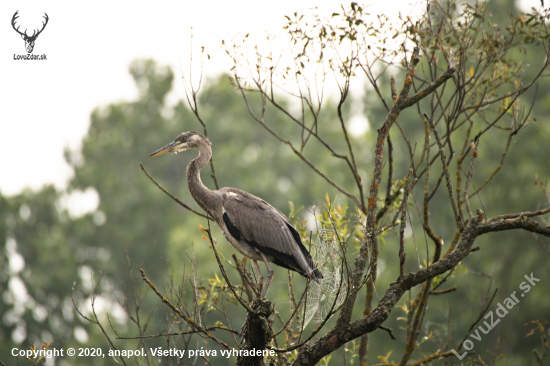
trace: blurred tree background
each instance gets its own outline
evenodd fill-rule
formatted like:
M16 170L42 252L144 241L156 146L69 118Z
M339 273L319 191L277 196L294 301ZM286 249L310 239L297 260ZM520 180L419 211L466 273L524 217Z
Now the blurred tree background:
M196 153L146 160L148 154L171 141L181 132L191 130L203 133L202 127L183 100L174 107L166 106L166 98L174 82L174 71L151 60L136 60L129 68L140 94L137 101L112 103L92 111L90 127L79 151L66 151L66 159L75 173L65 192L50 186L9 197L0 195L0 237L4 238L0 258L0 314L0 361L10 365L12 348L26 349L30 345L53 341L51 348L101 347L105 351L110 347L100 329L77 314L75 306L92 319L91 296L96 293L95 312L113 341L121 349L141 348L140 341L117 340L108 324L110 320L121 336L135 336L137 328L117 300L126 300L130 309L134 307L132 287L138 299L147 292L140 279L138 268L143 268L150 279L169 288L168 272L176 279L183 278L183 263L191 257L198 266L198 281L205 285L219 270L208 241L204 240L199 225L207 226L207 221L180 207L160 191L140 170L140 162L158 182L184 202L197 209L185 185L185 168ZM526 337L526 322L538 319L548 320L550 277L548 262L550 247L547 242L538 242L528 232L512 231L480 238L477 244L481 249L461 263L462 271L455 271L452 281L459 291L431 298L429 318L425 320L421 335L433 349L441 339L461 339L475 319L488 288L498 289L492 308L518 289L526 274L532 274L541 281L474 349L486 359L498 356L497 364L521 365L534 363L533 350L541 345L538 336ZM261 197L286 214L292 210L289 202L302 209L302 218L312 220L307 214L311 206L324 204L326 194L341 205L348 204L344 196L320 178L289 150L253 121L227 74L206 80L199 97L199 108L213 146L216 177L221 187L236 187ZM523 130L520 143L512 144L503 168L479 197L488 217L510 212L528 211L547 204L539 189L550 179L550 89L545 78L521 98L526 101L536 98L532 114L538 121ZM371 124L371 130L351 137L365 181L370 170L376 130L387 113L369 88L364 94L364 112ZM398 340L392 342L384 331L371 333L369 362L378 363L377 356L402 348L405 341L401 310L396 309L385 324L393 329ZM309 154L316 165L347 188L354 184L343 167L318 146L310 145ZM158 333L167 327L168 312L150 292L140 306L145 319L152 313L147 334ZM78 217L71 214L64 203L72 193L96 190L100 200L97 210ZM480 176L487 176L499 163L506 140L484 141L484 154L477 167ZM394 278L383 271L399 267L395 250L381 251L377 286L384 289ZM276 275L268 296L280 306L286 300L286 271L275 267ZM489 1L493 23L503 22L514 7L514 0ZM331 145L345 148L339 136L330 137L330 128L337 128L336 108L325 107L323 127ZM55 365L108 365L114 362L109 359L64 357L56 360ZM455 229L445 229L453 219L451 212L432 218L432 227L447 238L452 237ZM274 126L280 131L295 128L284 122L283 113L267 108ZM212 228L221 252L229 261L234 251L216 228ZM407 151L395 148L396 172L408 170ZM239 330L246 313L235 305L233 328ZM544 50L525 44L530 60L544 57ZM416 241L422 241L422 227L413 219ZM214 189L208 166L202 176L206 185ZM453 314L453 322L449 322L451 304L459 304L460 314ZM403 114L399 119L402 126L414 125ZM145 342L151 347L163 344L158 338ZM449 199L441 193L432 204ZM389 81L380 83L388 93ZM350 106L346 104L344 113L350 117ZM527 76L532 70L526 65L523 71ZM460 364L453 357L450 364ZM219 358L220 364L230 361Z

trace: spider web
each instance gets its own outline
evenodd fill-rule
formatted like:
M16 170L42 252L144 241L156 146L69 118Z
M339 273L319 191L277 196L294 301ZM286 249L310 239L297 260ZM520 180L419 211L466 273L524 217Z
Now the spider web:
M304 327L308 325L312 320L316 323L321 323L330 311L338 308L342 303L346 297L347 283L343 276L342 259L339 250L339 244L336 236L331 229L321 228L317 233L317 245L312 249L311 253L312 257L318 268L322 273L324 278L319 282L311 281L308 289L304 321Z

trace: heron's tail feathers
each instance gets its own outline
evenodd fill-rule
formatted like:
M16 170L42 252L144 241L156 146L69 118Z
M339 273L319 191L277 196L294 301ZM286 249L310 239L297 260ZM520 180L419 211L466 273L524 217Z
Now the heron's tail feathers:
M313 271L308 274L308 277L313 280L317 282L318 283L320 283L321 279L325 278L324 277L321 272L317 269L314 269Z

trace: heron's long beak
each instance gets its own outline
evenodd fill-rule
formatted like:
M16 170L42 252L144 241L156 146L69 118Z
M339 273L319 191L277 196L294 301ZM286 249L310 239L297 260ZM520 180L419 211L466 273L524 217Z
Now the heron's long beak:
M168 152L171 152L176 145L177 144L176 141L173 142L157 150L149 155L148 157L153 157L161 155Z

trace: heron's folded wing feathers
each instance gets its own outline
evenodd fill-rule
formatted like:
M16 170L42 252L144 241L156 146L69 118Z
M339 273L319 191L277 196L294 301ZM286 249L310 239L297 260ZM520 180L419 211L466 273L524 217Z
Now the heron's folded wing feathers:
M250 194L235 189L222 195L222 205L232 225L240 232L241 238L250 243L254 242L263 247L278 251L285 254L293 254L296 247L296 241L291 231L288 226L290 224L285 216L263 200Z
M272 257L275 264L290 269L317 280L323 277L316 267L309 253L302 243L299 234L282 213L263 200L246 192L231 188L222 188L223 220L231 235L239 240L243 240L255 247L263 253Z

